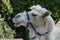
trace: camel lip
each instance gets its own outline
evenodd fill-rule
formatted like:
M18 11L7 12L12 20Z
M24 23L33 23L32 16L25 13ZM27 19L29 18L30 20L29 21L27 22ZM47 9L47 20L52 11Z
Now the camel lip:
M16 27L20 27L21 26L25 27L23 24L19 23L14 23L15 28Z
M17 25L22 23L23 21L18 22L14 21L14 24L18 24Z
M17 25L21 23L15 23Z
M21 25L22 24L22 20L21 22L14 22L14 26L18 26L17 27Z
M14 23L14 25L18 26L20 23Z

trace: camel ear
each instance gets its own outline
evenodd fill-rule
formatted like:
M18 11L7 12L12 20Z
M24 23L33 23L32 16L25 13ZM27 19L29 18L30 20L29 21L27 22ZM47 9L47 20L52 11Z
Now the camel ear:
M40 17L44 18L52 14L51 13L50 11L49 11L47 11Z

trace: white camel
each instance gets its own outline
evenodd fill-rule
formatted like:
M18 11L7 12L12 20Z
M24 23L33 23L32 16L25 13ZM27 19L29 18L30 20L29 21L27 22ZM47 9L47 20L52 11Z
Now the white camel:
M51 38L54 38L54 36L52 32L55 29L55 24L54 21L50 15L51 15L51 12L45 8L42 8L40 5L34 5L34 6L30 7L31 11L28 12L28 14L30 18L30 21L28 21L28 18L27 18L27 12L25 11L21 13L19 13L13 18L13 22L16 23L14 24L16 27L19 27L20 25L25 26L25 28L28 22L31 22L33 24L37 32L38 32L36 35L32 27L29 25L28 30L29 30L29 38L30 38L29 40L55 40ZM40 36L39 34L41 34ZM35 38L33 38L34 36ZM46 32L48 32L46 33ZM40 33L38 34L38 33Z

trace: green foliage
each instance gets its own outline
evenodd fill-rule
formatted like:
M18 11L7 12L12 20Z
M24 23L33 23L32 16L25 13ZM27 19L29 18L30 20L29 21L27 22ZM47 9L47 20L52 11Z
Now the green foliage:
M1 28L0 28L1 29L0 32L1 34L0 34L1 35L0 38L14 38L15 37L15 38L23 38L24 40L28 40L28 34L25 29L24 27L21 26L21 27L18 27L16 28L16 27L15 28L11 18L12 19L14 17L15 14L19 13L19 12L21 12L25 10L27 11L29 7L31 7L32 5L37 5L37 4L41 5L42 7L46 8L52 12L52 15L51 15L53 18L56 24L60 20L60 0L0 0L0 3L1 5L0 5L0 14L1 14L1 18L0 19L3 19L4 18L4 20L0 20L0 26ZM14 33L14 30L15 30L15 33ZM6 33L4 34L4 33ZM15 34L15 35L14 34Z
M15 31L11 29L8 25L4 20L4 18L0 18L0 38L13 38L14 36Z
M6 1L3 0L2 1L5 6L3 7L5 7L7 12L12 13L13 13L13 9L11 5L10 4L10 0L4 0Z
M10 8L9 11L7 7L10 7L5 5L6 4L8 2L6 2L5 1L7 0L3 1L5 2L1 1L3 0L0 0L0 38L14 38L15 30L12 30L11 28L5 20L6 20L7 16L5 16L9 14L7 13L10 13ZM4 5L4 3L4 2L5 3Z

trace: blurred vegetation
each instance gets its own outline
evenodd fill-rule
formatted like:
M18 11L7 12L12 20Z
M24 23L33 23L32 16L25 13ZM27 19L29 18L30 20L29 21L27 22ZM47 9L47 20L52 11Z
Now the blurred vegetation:
M14 30L12 30L9 26L4 20L4 18L0 18L0 38L13 38L15 33Z
M41 5L41 6L46 8L52 12L52 15L51 15L53 18L56 24L60 19L60 0L0 0L0 38L23 38L24 40L28 40L28 32L26 32L24 27L20 26L22 27L16 27L18 28L14 27L13 21L12 23L12 20L14 16L15 15L20 12L23 12L25 9L27 11L29 7L31 7L33 5L37 5L37 4Z

